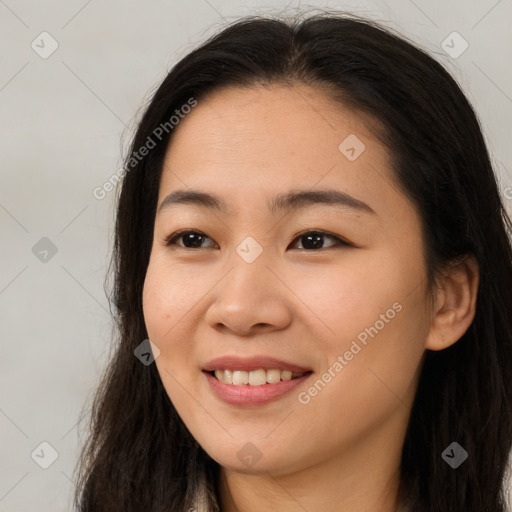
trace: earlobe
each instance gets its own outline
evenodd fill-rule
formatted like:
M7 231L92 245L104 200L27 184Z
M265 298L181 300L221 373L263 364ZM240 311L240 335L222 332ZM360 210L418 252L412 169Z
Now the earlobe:
M442 350L452 345L460 339L470 326L475 316L479 277L478 265L474 256L467 256L463 261L452 264L447 267L436 288L435 305L427 338L425 348L436 351Z

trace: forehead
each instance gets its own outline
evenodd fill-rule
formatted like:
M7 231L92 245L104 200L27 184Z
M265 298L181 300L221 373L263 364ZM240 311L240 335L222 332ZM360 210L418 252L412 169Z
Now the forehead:
M221 152L224 158L247 156L255 157L254 164L267 162L278 156L292 158L307 158L305 163L330 157L340 158L339 143L349 135L358 135L363 139L375 138L370 129L369 119L333 100L320 89L301 84L291 86L274 84L270 86L257 86L249 88L231 87L215 91L199 101L195 109L181 121L174 133L169 147L168 156L172 160L181 156L185 151L189 160L212 157Z
M366 203L380 199L387 194L400 193L395 184L388 151L377 139L367 118L335 102L319 89L304 85L275 85L247 88L233 87L219 90L199 100L197 105L176 127L167 150L160 187L159 201L174 190L187 188L209 190L241 204L261 193L268 196L294 189L336 188L356 197L364 195ZM383 191L383 181L389 190Z

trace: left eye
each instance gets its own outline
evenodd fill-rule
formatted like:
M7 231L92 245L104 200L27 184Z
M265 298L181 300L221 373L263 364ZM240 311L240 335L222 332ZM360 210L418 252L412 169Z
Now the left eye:
M301 247L296 247L299 249L313 250L324 249L339 245L349 246L350 244L339 237L322 231L309 231L298 235L294 240L300 241ZM183 230L170 235L165 241L166 246L176 245L187 249L204 248L200 245L207 239L213 242L213 240L205 234L199 231L191 230ZM322 246L325 238L333 239L335 243L327 247ZM183 245L176 242L180 239L183 241Z
M302 247L297 247L300 249L319 249L332 247L336 245L344 245L348 246L349 244L340 238L334 235L329 234L321 231L310 231L305 233L304 233L295 238L295 240L299 240L302 244ZM328 247L323 247L322 239L328 238L336 242Z

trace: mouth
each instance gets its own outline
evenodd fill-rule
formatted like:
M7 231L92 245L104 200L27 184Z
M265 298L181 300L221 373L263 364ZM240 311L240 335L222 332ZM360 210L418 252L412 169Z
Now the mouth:
M284 396L303 383L313 374L312 370L293 364L266 357L260 357L245 359L230 357L225 357L209 362L202 371L211 389L217 397L228 404L242 406L255 406L264 404Z
M294 380L303 377L307 372L293 372L289 370L283 370L274 368L270 369L264 369L263 368L250 371L226 369L220 369L208 372L214 377L222 383L237 386L245 385L252 386L261 386L267 384L275 384L279 382Z
M203 371L210 389L216 398L229 405L247 408L263 406L267 403L295 395L291 392L306 382L313 373L312 371L300 372L293 372L289 370L281 370L274 368L267 370L262 368L250 371L242 370L221 370Z

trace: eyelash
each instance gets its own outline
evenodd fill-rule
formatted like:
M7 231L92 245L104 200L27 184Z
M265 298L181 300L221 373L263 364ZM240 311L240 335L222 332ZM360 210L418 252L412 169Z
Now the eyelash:
M305 250L311 252L316 252L333 248L337 246L344 246L349 247L353 245L340 237L321 230L309 230L300 233L295 236L292 242L309 234L315 234L334 239L338 242L336 245L324 248L316 249L309 249L303 248L298 250ZM176 241L180 238L187 234L195 234L209 238L206 234L200 231L196 230L185 229L176 232L167 237L164 242L164 246L177 246L183 249L193 250L204 249L203 247L193 248L185 247L177 244Z

